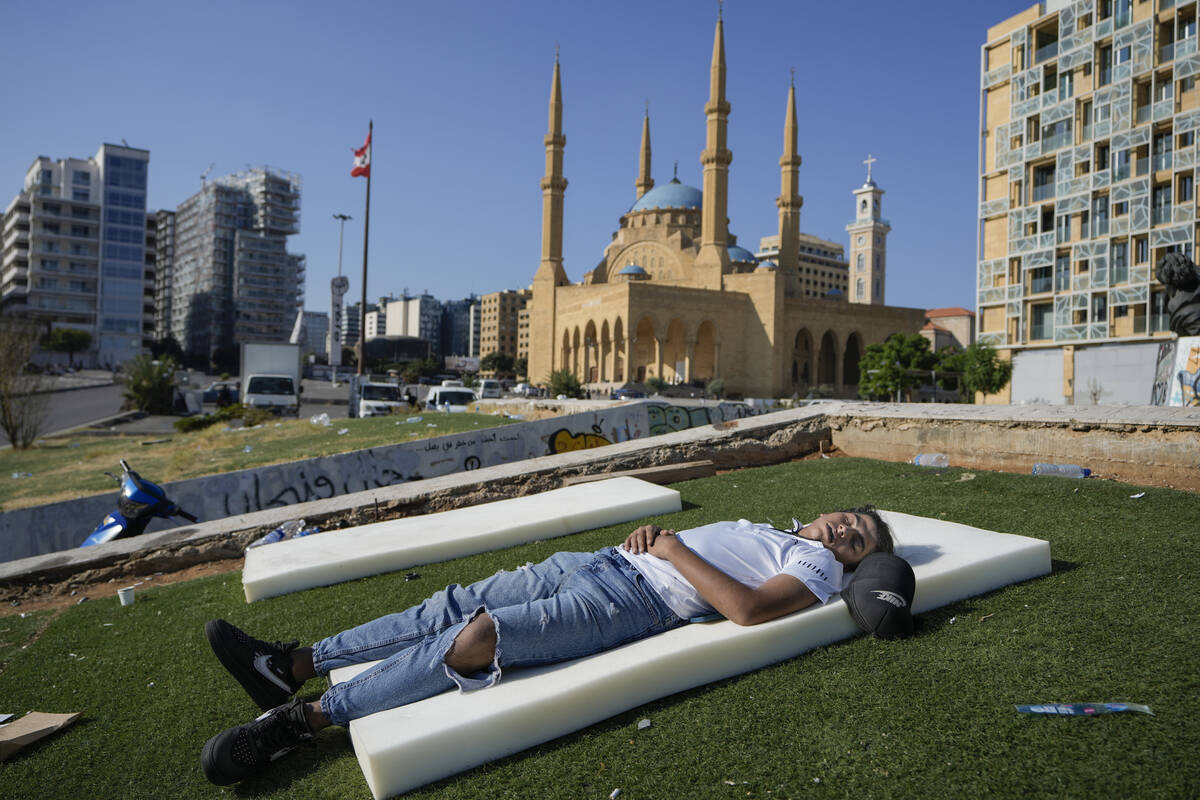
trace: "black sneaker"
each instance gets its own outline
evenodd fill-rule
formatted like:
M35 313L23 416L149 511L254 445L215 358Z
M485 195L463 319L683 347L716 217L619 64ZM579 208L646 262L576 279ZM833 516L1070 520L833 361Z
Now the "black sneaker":
M201 763L206 777L214 784L227 785L257 774L269 763L283 756L299 744L312 738L312 732L306 718L303 701L298 698L265 713L252 722L229 728L209 739L202 750Z
M210 621L205 625L205 632L212 649L222 664L237 680L261 709L270 710L284 703L299 690L301 684L294 680L291 673L291 653L300 643L265 642L255 639L226 621L218 619Z

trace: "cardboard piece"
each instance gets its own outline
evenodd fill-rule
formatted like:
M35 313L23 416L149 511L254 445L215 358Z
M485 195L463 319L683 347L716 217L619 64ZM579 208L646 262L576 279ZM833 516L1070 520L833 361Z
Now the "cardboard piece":
M31 711L19 720L0 727L0 761L6 760L26 746L54 733L72 723L80 716L81 712L65 713L50 713Z

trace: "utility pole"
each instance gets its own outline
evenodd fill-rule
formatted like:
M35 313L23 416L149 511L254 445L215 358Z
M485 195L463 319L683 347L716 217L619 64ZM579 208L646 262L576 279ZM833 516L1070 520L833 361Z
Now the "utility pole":
M349 215L336 213L331 216L340 222L339 240L338 275L331 282L331 299L328 347L328 358L331 369L331 378L333 386L337 387L337 368L341 363L341 328L343 309L342 300L349 287L349 280L342 275L342 261L344 230L344 223L353 218Z

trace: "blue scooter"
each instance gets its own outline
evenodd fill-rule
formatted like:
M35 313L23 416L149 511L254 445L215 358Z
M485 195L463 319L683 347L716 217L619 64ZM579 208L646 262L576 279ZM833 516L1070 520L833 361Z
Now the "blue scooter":
M170 501L161 487L144 479L130 468L126 460L120 460L123 474L119 479L111 473L106 473L121 485L118 501L118 509L105 516L101 523L80 546L84 547L142 534L152 519L178 516L195 523L197 518Z

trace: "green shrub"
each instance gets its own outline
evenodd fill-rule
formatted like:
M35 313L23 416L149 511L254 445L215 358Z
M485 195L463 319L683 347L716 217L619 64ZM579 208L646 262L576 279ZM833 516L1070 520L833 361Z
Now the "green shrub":
M215 415L197 415L178 419L173 424L174 428L181 433L187 433L202 430L211 426L219 421Z
M171 414L173 407L176 362L169 356L159 360L153 359L150 355L142 354L124 363L121 370L121 379L124 385L123 392L123 408L134 409L152 414Z
M660 377L656 376L653 376L646 379L644 382L655 394L660 394L665 390L668 385L667 382Z
M719 378L714 378L707 383L705 387L705 391L707 394L717 398L723 398L725 394L725 384L723 379Z
M272 412L261 408L246 407L241 415L245 427L253 427L260 424L265 424L276 419L276 415Z
M555 397L562 395L571 398L577 398L582 396L582 388L579 380L571 371L563 369L552 373L549 380L550 390L550 396Z

